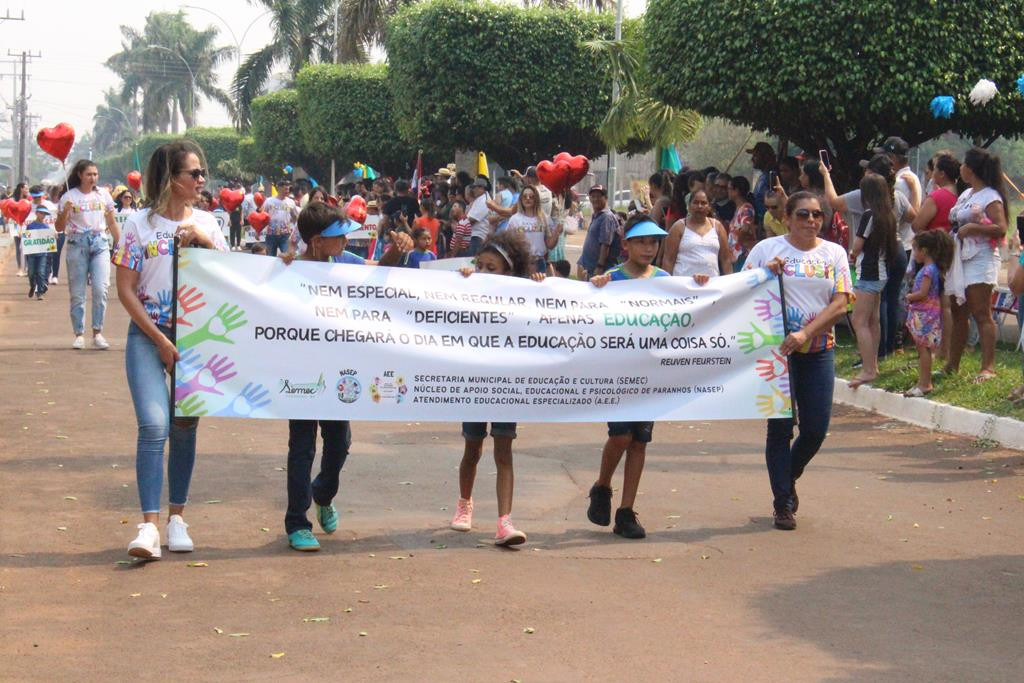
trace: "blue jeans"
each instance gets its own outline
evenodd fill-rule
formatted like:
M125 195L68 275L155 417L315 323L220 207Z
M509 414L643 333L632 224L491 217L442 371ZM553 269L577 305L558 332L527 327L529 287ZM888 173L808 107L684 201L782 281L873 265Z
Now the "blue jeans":
M880 316L881 336L879 348L879 357L886 356L895 350L902 325L906 317L906 309L905 298L901 297L901 291L906 279L906 271L908 264L908 255L903 249L898 249L891 263L886 263L888 277L880 299Z
M267 234L265 239L268 255L272 257L277 256L279 251L283 253L288 252L288 245L289 235L285 234L277 235L271 235Z
M49 275L55 278L59 276L60 259L66 239L64 231L57 234L57 251L49 254Z
M129 326L125 351L125 362L127 379L138 423L136 474L142 513L159 513L163 481L163 455L165 442L170 439L168 463L169 501L171 505L186 505L195 458L198 418L171 418L166 370L153 341L133 322ZM161 327L161 332L169 337L170 329Z
M484 238L477 236L473 236L470 241L470 245L468 249L463 251L461 255L472 257L477 256L485 240Z
M47 290L49 253L37 253L35 254L26 255L26 259L30 289L29 297L34 293L39 295L44 294Z
M93 330L102 330L104 321L110 272L110 255L107 241L102 233L76 233L67 237L67 265L70 294L70 316L74 334L79 335L84 334L86 287L91 277L92 300L91 321Z
M288 505L285 518L286 533L290 534L301 529L311 530L312 526L306 516L312 501L323 507L329 505L337 493L339 486L340 472L347 458L351 444L351 429L348 421L300 420L289 420L289 434L287 472ZM323 439L323 448L319 475L311 483L310 478L315 457L317 431L318 425Z
M833 349L812 353L794 353L789 356L790 383L799 421L799 435L793 440L794 419L790 418L768 419L766 445L766 462L776 510L781 510L789 501L793 493L793 486L824 441L830 423L835 374Z

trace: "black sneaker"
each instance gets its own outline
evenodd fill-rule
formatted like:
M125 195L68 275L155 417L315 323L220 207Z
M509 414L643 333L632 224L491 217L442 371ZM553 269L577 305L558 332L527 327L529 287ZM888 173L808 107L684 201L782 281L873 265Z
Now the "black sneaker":
M780 509L775 511L774 516L774 527L781 530L796 530L796 519L789 504Z
M590 502L587 512L588 519L593 523L600 526L609 526L611 522L611 507L612 491L610 487L604 487L596 484L591 487L589 494Z
M799 500L795 486L795 479L791 485L792 495L790 499L791 503L791 510L794 515L797 511L799 506Z
M636 513L630 508L620 508L616 510L615 519L614 533L625 538L636 539L641 539L646 537L645 529L639 524Z

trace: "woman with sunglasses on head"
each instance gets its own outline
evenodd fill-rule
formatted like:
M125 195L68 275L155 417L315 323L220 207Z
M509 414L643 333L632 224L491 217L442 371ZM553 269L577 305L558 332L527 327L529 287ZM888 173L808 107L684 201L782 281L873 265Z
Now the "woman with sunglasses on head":
M128 546L129 555L152 560L162 556L158 526L163 480L163 454L165 442L170 438L168 465L169 494L168 549L172 552L190 552L194 548L182 516L186 502L195 458L197 418L172 417L166 376L180 356L170 336L173 311L173 257L175 237L180 246L229 250L218 223L211 214L194 208L200 199L206 176L201 149L191 141L183 140L162 145L152 155L145 174L147 207L128 218L113 259L117 269L117 290L120 301L131 317L125 352L126 374L138 422L136 470L143 522L138 525L138 535Z
M799 424L799 435L793 440L794 418L775 418L767 420L766 459L773 496L775 527L784 530L795 529L798 504L795 483L823 443L829 427L834 383L834 323L844 315L853 293L847 254L842 247L818 237L825 216L820 199L810 192L797 192L788 198L786 206L787 235L762 240L752 248L746 260L745 269L767 268L782 276L787 316L785 330L773 331L763 335L765 348L774 339L783 338L778 351L764 348L764 353L774 359L773 371L778 378L787 374L781 357L788 356L788 382Z
M110 246L103 231L109 230L115 244L119 241L120 231L115 221L115 204L107 189L98 187L99 170L91 160L76 161L67 180L67 188L58 203L59 213L55 223L56 230L67 235L67 268L71 298L70 315L75 337L72 347L79 350L84 348L84 327L86 292L87 285L91 280L92 298L91 320L94 346L99 349L109 349L109 344L102 334L110 275Z

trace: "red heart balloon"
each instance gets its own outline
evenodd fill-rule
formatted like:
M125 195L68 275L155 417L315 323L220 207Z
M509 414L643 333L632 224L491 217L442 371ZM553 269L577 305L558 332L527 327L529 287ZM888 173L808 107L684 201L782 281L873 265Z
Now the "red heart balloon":
M139 191L141 187L142 177L141 172L134 170L127 174L126 179L128 185L136 191Z
M220 203L226 211L231 212L235 211L241 204L244 200L244 192L241 190L232 190L228 188L222 188L219 192Z
M261 209L265 201L265 198L264 194L260 192L256 192L253 196L253 199L257 209Z
M269 225L270 217L268 213L260 211L258 212L252 212L248 215L247 219L249 223L255 230L258 236Z
M360 224L365 223L367 215L367 206L364 198L360 195L354 195L349 201L346 207L346 213L349 218Z
M11 202L8 206L8 211L11 218L19 224L23 224L32 211L33 205L32 201L26 199L21 201Z
M42 128L37 135L37 142L40 148L48 154L64 162L73 147L75 139L75 133L73 127L66 123L60 123L52 128Z
M6 199L0 200L0 214L4 218L10 218L9 213L9 207L13 200L9 198L4 198Z
M566 152L562 152L554 157L554 162L565 161L570 167L570 171L569 181L567 187L571 187L581 181L586 176L589 171L589 159L582 155L573 156Z
M561 194L571 185L569 184L571 169L569 163L563 160L555 162L544 160L537 165L537 177L553 194Z

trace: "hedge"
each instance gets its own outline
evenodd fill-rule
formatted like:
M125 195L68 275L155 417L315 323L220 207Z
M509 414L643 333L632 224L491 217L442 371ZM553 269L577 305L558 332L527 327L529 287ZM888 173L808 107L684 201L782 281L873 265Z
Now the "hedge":
M430 0L403 8L390 22L385 42L389 60L388 81L400 133L406 141L429 141L433 148L483 150L504 167L519 167L564 150L593 157L605 151L596 131L610 103L610 74L600 59L581 44L590 39L613 36L612 16L575 10L531 9L472 1Z

